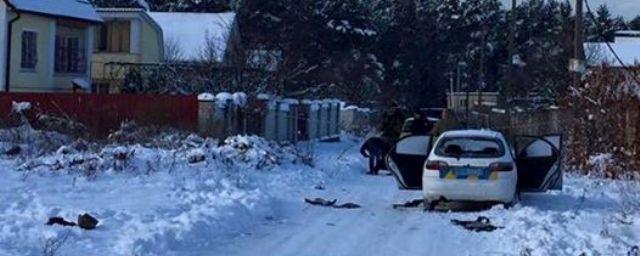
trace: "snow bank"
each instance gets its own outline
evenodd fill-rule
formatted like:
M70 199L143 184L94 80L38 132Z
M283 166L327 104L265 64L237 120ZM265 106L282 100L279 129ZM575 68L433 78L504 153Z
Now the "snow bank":
M21 114L31 109L32 107L31 103L29 102L17 102L13 101L12 104L12 112Z
M233 103L237 106L242 107L246 106L247 102L247 94L243 92L237 92L232 95Z
M198 95L198 100L201 101L214 101L216 98L213 94L209 93L202 93Z
M18 158L0 158L0 218L0 255L40 255L47 242L65 240L58 253L64 255L178 255L210 245L213 238L245 231L256 223L278 212L274 194L285 193L301 186L312 187L324 176L323 172L313 172L301 159L301 150L290 146L283 147L255 136L238 136L219 141L191 135L181 139L176 147L163 149L150 145L125 145L117 144L88 146L82 141L64 143L55 150L32 158L24 162ZM43 225L49 217L60 216L73 221L78 214L87 212L97 217L101 223L98 229L89 232L78 229Z

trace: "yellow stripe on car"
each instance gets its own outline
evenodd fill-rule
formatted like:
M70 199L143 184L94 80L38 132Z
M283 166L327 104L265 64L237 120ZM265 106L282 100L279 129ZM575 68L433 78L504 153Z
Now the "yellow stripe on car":
M452 180L457 178L455 174L451 171L446 175L446 179Z

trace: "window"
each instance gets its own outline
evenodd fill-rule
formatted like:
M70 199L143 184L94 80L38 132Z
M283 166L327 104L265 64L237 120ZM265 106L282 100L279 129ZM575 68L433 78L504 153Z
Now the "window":
M99 30L95 37L94 44L94 50L98 52L125 53L130 52L130 21L109 21L102 25Z
M23 31L21 41L22 46L21 59L21 68L26 69L35 69L37 64L38 59L37 52L37 32L33 31Z
M74 37L56 36L55 47L55 73L84 73L86 70L86 56L85 49L83 49L81 41L78 37Z
M500 140L492 138L476 137L453 137L449 138L443 138L438 144L436 150L436 154L440 156L449 157L483 158L494 158L503 156L505 153L505 148L503 144Z

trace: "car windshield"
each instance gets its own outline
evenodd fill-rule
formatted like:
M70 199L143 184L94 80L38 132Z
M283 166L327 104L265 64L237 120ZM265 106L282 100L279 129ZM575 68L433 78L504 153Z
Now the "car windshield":
M492 158L504 156L505 150L503 143L499 140L494 138L478 137L452 137L450 138L443 138L439 143L436 149L435 153L440 156L451 157L476 158Z

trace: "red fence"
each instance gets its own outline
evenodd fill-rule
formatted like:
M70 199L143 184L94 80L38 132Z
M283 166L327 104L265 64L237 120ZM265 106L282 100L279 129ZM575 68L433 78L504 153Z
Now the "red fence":
M66 117L83 124L93 133L97 135L104 135L118 128L122 121L133 121L142 125L154 125L169 126L182 129L195 130L198 123L198 101L196 96L143 95L110 95L88 94L52 93L0 93L0 118L7 118L12 110L12 102L30 102L35 110L48 115L60 117Z

